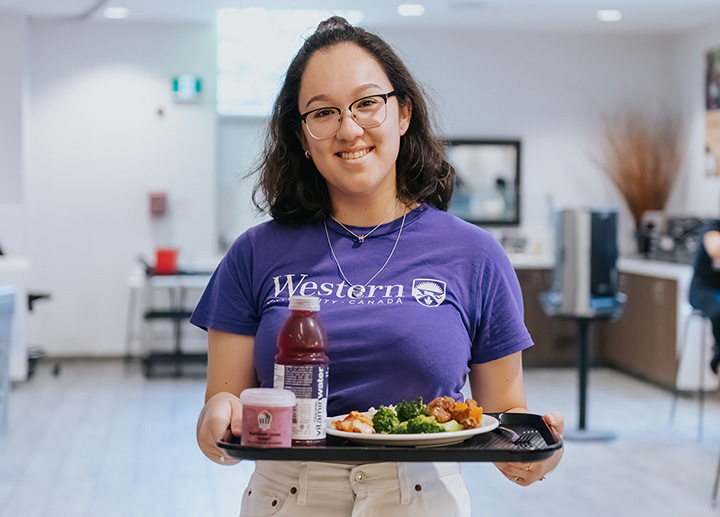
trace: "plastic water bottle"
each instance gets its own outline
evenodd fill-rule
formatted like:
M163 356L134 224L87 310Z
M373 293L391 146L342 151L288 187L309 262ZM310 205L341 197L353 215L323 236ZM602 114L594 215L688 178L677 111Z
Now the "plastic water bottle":
M328 367L329 359L326 354L327 340L326 332L317 316L320 308L319 298L310 296L292 296L289 303L290 316L280 331L277 342L279 353L275 356L274 379L274 388L285 389L293 392L297 398L293 413L292 442L293 446L304 445L321 445L325 443L328 387Z

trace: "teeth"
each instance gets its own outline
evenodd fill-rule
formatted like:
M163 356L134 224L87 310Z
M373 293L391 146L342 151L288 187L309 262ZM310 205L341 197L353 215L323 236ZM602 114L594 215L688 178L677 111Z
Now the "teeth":
M347 160L360 158L368 153L369 153L370 149L364 149L364 150L353 152L352 153L346 152L340 153L341 158Z

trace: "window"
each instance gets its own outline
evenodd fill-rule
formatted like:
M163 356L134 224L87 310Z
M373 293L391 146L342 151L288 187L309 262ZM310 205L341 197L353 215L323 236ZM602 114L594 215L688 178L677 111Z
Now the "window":
M345 17L352 24L358 24L362 18L361 11L333 12L322 10L268 10L260 8L220 9L217 20L217 109L219 114L235 116L268 116L283 80L285 72L294 55L301 46L304 38L311 34L321 21L335 14Z

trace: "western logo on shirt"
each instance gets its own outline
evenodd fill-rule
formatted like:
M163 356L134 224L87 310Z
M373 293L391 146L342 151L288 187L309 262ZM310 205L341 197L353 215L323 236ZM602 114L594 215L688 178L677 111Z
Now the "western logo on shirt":
M412 294L419 303L427 307L434 307L438 306L444 301L446 294L446 283L442 281L434 279L414 279L412 289Z
M308 279L309 275L305 274L287 274L273 277L275 298L283 295L292 296L296 295L326 297L333 297L339 299L382 298L391 299L389 298L401 299L404 295L404 289L401 284L381 285L370 284L359 286L349 285L343 281L337 283L327 282L319 283Z
M293 295L314 296L320 297L323 303L359 305L377 305L402 304L403 300L407 300L404 295L407 289L400 283L385 285L370 284L366 285L348 285L344 280L338 283L328 282L318 282L311 279L310 275L304 274L287 274L273 277L274 289L274 297L266 300L265 305L285 302ZM446 297L446 283L440 280L427 278L413 279L412 294L416 301L426 307L436 307L442 304Z

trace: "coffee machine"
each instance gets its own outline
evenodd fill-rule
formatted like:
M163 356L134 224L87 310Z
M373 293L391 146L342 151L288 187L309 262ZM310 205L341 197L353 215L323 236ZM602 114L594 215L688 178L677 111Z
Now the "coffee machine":
M543 294L541 299L545 311L550 315L594 318L605 316L617 316L623 310L626 298L624 294L618 292L618 273L616 264L618 256L617 239L617 223L618 213L616 208L561 208L554 211L555 244L555 263L553 271L551 291Z

